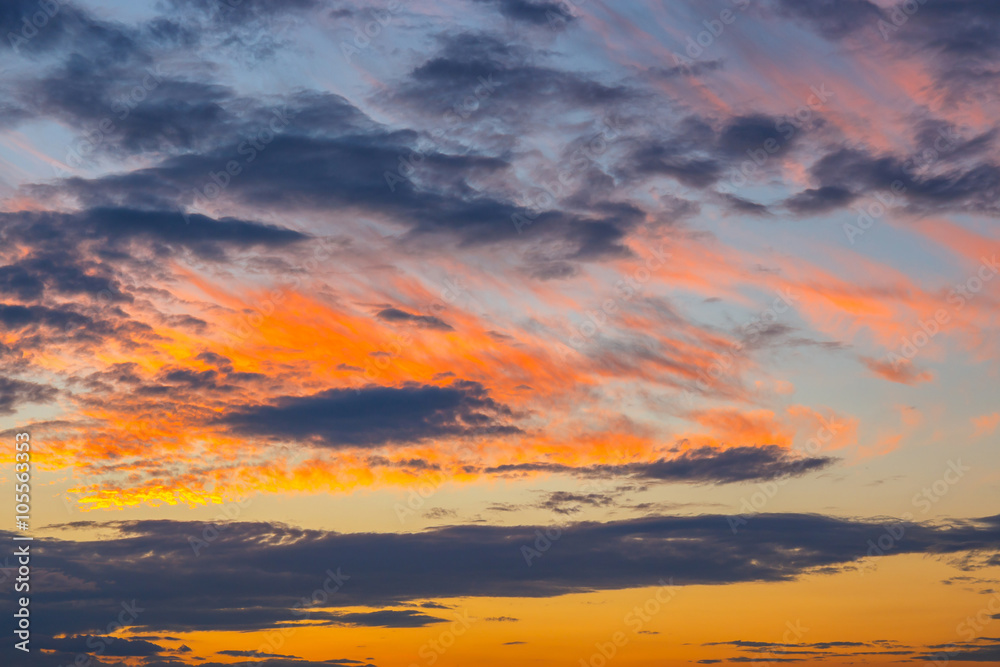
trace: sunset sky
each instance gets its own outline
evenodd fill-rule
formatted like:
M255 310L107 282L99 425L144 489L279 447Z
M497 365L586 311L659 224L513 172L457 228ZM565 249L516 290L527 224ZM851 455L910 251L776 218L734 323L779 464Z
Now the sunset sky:
M8 630L0 663L46 667L259 665L263 667L669 666L699 664L997 664L1000 660L1000 7L996 0L409 0L3 0L0 4L0 417L5 498L13 495L15 434L29 432L32 444L32 653L16 651ZM12 610L14 558L6 547L1 578Z

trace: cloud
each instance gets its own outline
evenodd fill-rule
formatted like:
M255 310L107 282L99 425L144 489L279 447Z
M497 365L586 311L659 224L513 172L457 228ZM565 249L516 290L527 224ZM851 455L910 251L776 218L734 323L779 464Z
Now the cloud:
M36 404L49 403L56 398L58 391L53 387L6 377L0 376L0 415L10 415L15 413L17 407L23 404Z
M60 49L85 53L104 58L112 62L128 57L139 49L133 35L119 25L99 20L74 4L65 2L57 3L58 11L47 11L35 0L11 0L0 5L0 50L13 52L22 57L37 58ZM43 18L36 18L40 11Z
M940 660L943 656L947 659L962 662L976 662L991 663L1000 662L1000 642L989 645L963 648L930 654L924 659L931 660Z
M724 167L716 158L692 156L681 151L675 146L667 143L649 143L634 150L624 166L624 172L634 177L639 176L664 175L673 178L682 184L697 188L706 188L720 179Z
M866 357L860 358L871 372L887 380L901 384L914 385L933 380L934 375L930 372L918 369L915 364L908 360L893 362Z
M424 328L433 329L443 331L453 331L453 328L435 316L425 316L417 315L395 308L391 307L380 310L376 316L383 321L403 323L411 323Z
M878 6L867 0L777 0L776 5L784 15L800 20L814 29L820 34L832 40L837 40L865 27L875 29L877 23L884 15Z
M96 333L97 329L94 322L91 318L68 309L59 309L36 305L26 306L15 304L0 304L0 324L6 329L12 331L22 330L28 327L43 326L68 330L72 328L83 328Z
M780 128L781 119L761 113L734 116L722 120L693 115L683 119L677 124L668 139L660 132L630 143L632 147L624 159L617 166L617 174L622 177L634 179L660 175L670 177L687 186L703 190L720 181L730 169L738 169L742 163L750 161L753 154L762 153L783 156L799 141L799 135L788 137ZM766 212L766 208L730 194L713 194L736 210L758 214Z
M99 647L103 647L101 654L111 657L145 657L157 655L165 651L163 647L146 640L104 636L78 635L77 636L61 638L42 637L37 640L39 649L56 651L64 653L92 653Z
M549 493L547 498L538 504L538 507L562 514L572 514L581 511L583 505L594 507L606 507L614 504L615 498L611 495L595 493L580 494L562 491Z
M525 0L477 0L495 5L505 17L531 25L545 25L551 27L563 27L574 18L567 5L563 3Z
M116 295L121 296L119 286L106 267L97 262L81 259L72 250L50 248L36 251L16 259L9 260L4 266L0 266L0 291L16 296L21 302L41 299L46 292L62 296L106 293L109 297Z
M965 153L958 148L969 144L953 137L949 148L935 151L933 159L925 153L912 156L901 156L890 154L874 155L864 149L845 147L827 153L808 169L819 186L793 196L785 202L792 207L817 209L824 212L840 205L845 206L859 196L878 193L892 205L905 205L914 212L949 210L976 212L991 212L996 210L995 192L1000 185L1000 167L988 162L971 162L949 163ZM933 170L921 169L926 165L934 166Z
M769 214L768 206L755 202L730 194L721 195L722 201L726 203L729 208L737 212L757 216Z
M249 23L266 22L279 14L308 11L323 6L322 0L287 0L283 2L276 2L272 0L243 0L236 2L217 3L213 0L169 0L171 7L178 12L199 12L212 19L214 23L229 27ZM260 27L266 29L266 25Z
M251 662L255 667L377 667L371 663L363 660L344 659L308 660L277 658L270 658ZM178 667L178 662L148 662L143 667ZM198 667L232 667L233 663L204 662L199 663Z
M330 624L357 627L370 627L403 628L424 627L432 624L445 622L449 619L434 617L415 610L380 610L371 612L360 612L338 613L327 616L317 616L317 618L328 618Z
M742 446L720 450L710 447L704 447L688 450L675 458L648 464L633 464L623 467L638 478L668 481L720 482L725 483L772 479L800 475L825 468L836 460L828 457L814 457L800 458L789 453L787 449L772 444L755 447Z
M231 178L216 203L232 200L248 206L276 211L337 209L376 212L396 221L407 230L403 242L428 237L449 238L463 246L502 245L526 246L546 242L559 252L562 260L593 261L627 252L621 240L644 219L638 208L617 206L606 211L597 206L590 212L559 210L533 211L510 200L504 194L470 189L468 179L477 173L488 176L510 168L505 159L472 153L457 155L433 149L420 150L420 168L403 179L399 172L400 157L415 153L417 134L411 130L391 131L355 117L359 113L340 97L314 95L290 99L288 114L295 122L259 151L249 144L221 145L202 152L183 153L147 168L90 179L73 178L33 189L40 196L71 195L88 207L111 212L111 222L128 235L153 235L159 222L165 234L180 243L196 244L194 249L206 253L215 244L291 243L302 238L301 234L237 220L216 221L193 213L184 218L176 210L206 198L200 192L213 185L209 178L235 159L243 171ZM530 236L514 224L515 215L531 221ZM101 222L90 215L88 222Z
M995 412L990 414L987 414L972 418L972 422L975 428L974 437L992 434L1000 423L1000 412Z
M781 120L761 113L751 115L735 116L728 120L718 139L718 147L721 153L729 157L742 161L746 159L748 151L756 152L764 148L765 144L776 146L775 154L780 155L787 151L796 139L797 135L788 140L783 132L778 129Z
M801 215L811 215L820 214L839 209L848 205L855 199L855 195L844 188L833 186L825 186L815 189L808 189L785 200L784 205L793 213Z
M771 479L801 475L808 472L820 470L834 463L835 459L827 457L796 457L785 448L775 445L753 446L739 446L724 449L706 446L690 449L673 458L644 463L574 467L560 464L538 463L506 464L486 469L487 473L501 473L531 471L541 471L603 477L611 475L662 481L698 483L731 483Z
M938 85L950 92L952 101L965 101L996 81L999 76L995 66L1000 53L1000 46L994 38L1000 28L1000 13L996 4L987 0L927 0L916 14L898 30L890 30L886 33L893 39L899 39L917 51L925 53L931 65L936 71Z
M802 23L830 40L850 39L873 50L889 44L892 55L903 60L923 56L936 75L936 83L955 101L968 101L969 95L982 89L984 82L996 79L998 75L993 67L1000 50L994 37L1000 29L1000 13L992 0L923 0L913 12L903 3L891 3L883 8L868 0L776 0L775 5L780 13Z
M143 241L162 254L167 254L175 246L190 250L202 257L221 259L224 249L250 248L268 246L280 247L306 240L307 236L299 232L266 224L232 218L215 219L197 214L186 217L179 212L117 208L98 208L83 209L75 213L35 212L0 213L0 224L11 238L45 247L58 244L64 246L69 237L76 243L95 242L99 249L108 253L113 250L123 251L129 241ZM92 288L105 285L102 281L88 286Z
M603 82L579 72L549 67L536 62L540 54L530 47L526 47L497 35L483 32L463 32L440 36L441 49L438 53L413 69L395 94L395 99L437 113L464 111L463 101L478 90L482 99L474 109L478 114L502 119L506 122L523 121L545 108L558 113L579 109L608 108L635 98L635 92L619 82ZM487 97L484 81L490 84Z
M99 542L46 539L46 569L67 574L80 584L68 589L43 589L31 597L39 635L93 633L117 617L123 599L140 608L131 627L142 632L264 629L294 623L421 624L433 622L416 611L386 614L384 609L404 602L455 597L548 597L595 590L613 590L656 585L661 578L672 577L676 586L761 581L788 581L819 568L840 568L866 556L868 541L885 532L884 520L854 520L806 514L758 514L734 537L725 515L655 516L606 523L584 522L564 525L551 547L527 566L522 547L531 547L548 527L467 525L437 528L415 533L339 533L299 529L277 524L233 522L195 556L193 546L203 533L204 524L161 520L75 524L103 531ZM891 554L911 553L941 556L979 550L991 551L1000 546L1000 516L940 525L908 523ZM382 612L318 611L307 601L335 572L344 580L321 607L374 607Z
M223 86L173 77L160 63L153 64L149 57L131 58L112 64L74 54L60 67L20 87L17 97L25 108L46 116L60 119L84 131L81 139L70 141L57 157L70 167L96 164L101 155L121 157L149 152L190 149L204 145L207 140L220 139L219 132L236 121L226 104L234 102L231 91Z
M481 384L467 381L457 381L445 387L409 383L397 388L369 386L357 390L332 389L308 396L289 396L277 398L271 405L255 405L228 415L221 420L239 433L313 442L330 447L375 447L388 444L414 443L433 438L469 437L482 433L507 434L519 432L516 427L504 424L499 420L513 416L509 408L492 400Z

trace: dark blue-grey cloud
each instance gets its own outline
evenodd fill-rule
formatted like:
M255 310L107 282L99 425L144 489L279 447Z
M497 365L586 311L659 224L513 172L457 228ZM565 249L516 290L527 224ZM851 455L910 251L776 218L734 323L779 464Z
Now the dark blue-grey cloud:
M427 316L410 313L394 307L389 307L379 311L376 315L379 319L387 322L402 323L411 323L424 328L433 329L443 331L453 331L454 329L449 325L436 316Z
M126 314L116 308L108 308L106 316L93 316L76 310L79 306L72 307L61 305L51 307L39 305L25 305L10 303L0 303L0 330L16 334L8 344L0 344L0 358L7 357L6 361L22 359L27 351L41 349L68 342L78 351L100 345L110 337L115 337L129 345L152 334L152 327L145 323L129 319Z
M680 151L677 146L665 143L652 143L635 149L629 157L628 163L622 166L623 172L635 177L640 177L661 175L670 177L687 186L698 188L706 188L719 180L724 170L724 164L714 157Z
M736 212L756 216L768 215L770 212L767 206L729 193L720 196L726 206Z
M535 211L504 198L472 189L465 180L478 171L494 174L510 165L495 157L424 152L415 173L399 174L401 156L414 155L416 135L407 131L333 137L302 136L291 132L274 137L263 150L240 156L240 146L248 152L253 146L241 144L228 146L212 154L188 154L167 160L159 166L92 180L69 179L59 184L58 191L70 193L86 206L128 209L160 207L149 215L175 220L177 215L163 209L183 203L186 207L206 198L200 193L213 186L209 175L223 171L230 160L254 158L252 163L241 163L242 173L229 179L222 197L235 199L252 206L278 210L300 209L327 210L331 207L384 213L408 228L404 241L430 236L449 237L462 245L512 244L523 247L551 241L566 259L591 261L608 256L620 256L624 251L623 239L643 218L617 209L608 214L601 210L579 212L554 209ZM514 224L515 215L530 221L530 235ZM39 192L55 192L48 185Z
M326 619L332 625L339 625L357 627L372 627L403 628L422 627L446 621L447 619L431 616L415 610L395 610L390 609L368 612L349 612L337 613L316 617Z
M232 25L266 21L278 15L317 9L327 4L344 4L335 2L326 3L322 0L169 0L170 6L180 13L196 12L210 18L217 24Z
M146 640L104 636L78 635L73 637L57 638L43 637L39 639L37 645L38 649L51 650L66 653L93 653L99 646L103 646L102 654L111 657L145 657L157 655L164 651L163 647Z
M781 121L777 118L761 114L737 116L730 119L722 129L718 141L718 149L722 154L741 161L748 159L748 151L759 151L766 146L772 146L775 154L780 154L791 147L796 135L789 136L780 129Z
M901 2L882 7L868 0L776 0L775 5L780 13L800 22L830 40L856 40L856 44L866 44L883 55L887 43L893 52L905 58L924 56L930 65L940 90L952 101L968 101L986 86L994 85L1000 76L996 66L1000 50L996 36L1000 31L1000 10L994 0L923 0L916 4Z
M1000 640L993 638L984 638L984 643L978 645L966 642L935 647L940 650L925 653L921 656L922 660L939 664L947 664L947 661L967 662L1000 663Z
M931 155L898 156L889 154L875 155L861 148L845 147L826 154L810 166L810 174L819 187L793 195L784 203L797 212L821 212L844 206L863 195L879 195L892 206L905 206L916 213L944 210L997 213L1000 188L1000 167L987 161L953 161L979 153L981 143L991 140L985 136L969 140L961 140L952 136L947 143L938 143L938 149ZM931 165L934 169L928 173L924 168Z
M502 422L512 416L510 409L492 399L482 385L474 382L456 381L446 387L408 383L399 387L368 386L360 389L332 389L308 396L287 396L276 399L272 404L251 406L225 416L221 422L242 434L312 442L331 447L372 447L419 442L430 438L471 437L485 432L504 434L517 433L518 429Z
M259 653L255 651L245 650L224 650L215 652L219 655L224 655L234 657L248 657L269 658L282 658L299 659L298 656L287 655L283 654Z
M545 110L561 113L581 108L598 109L607 114L610 108L636 98L638 93L619 82L602 81L594 76L548 66L538 62L538 53L522 45L490 33L464 32L442 36L440 51L413 69L394 94L394 100L442 115L450 110L464 117L464 121L475 122L472 113L505 122L525 118ZM471 97L477 103L465 105L465 100Z
M73 52L84 52L108 62L119 62L135 56L141 50L136 41L134 32L119 24L100 20L74 3L63 0L44 2L37 0L7 0L0 4L0 53L30 58L58 51Z
M539 502L537 506L561 514L573 514L579 512L583 506L598 507L607 507L615 505L615 498L612 494L592 493L577 493L560 491L550 493L543 501Z
M531 471L557 472L592 477L622 476L650 480L697 483L731 483L773 479L800 475L820 470L834 463L835 459L828 457L798 457L789 453L787 449L774 445L766 445L757 447L745 446L722 449L703 447L688 450L671 459L662 459L656 462L619 465L602 465L574 467L561 464L537 463L507 464L486 469L488 473L513 473Z
M973 551L995 551L1000 545L1000 516L940 525L920 524L887 519L857 520L805 514L761 514L750 517L735 535L726 515L658 516L604 523L585 522L558 526L451 526L415 533L335 533L262 523L228 523L211 531L212 541L199 544L209 526L192 522L136 521L105 524L101 540L78 542L50 536L36 546L49 571L65 574L69 583L39 591L32 597L33 627L41 634L101 634L132 599L141 610L128 625L142 632L261 629L295 622L377 624L431 622L412 613L347 616L330 608L367 606L378 612L404 603L467 596L549 597L571 593L651 586L671 576L676 585L790 581L807 572L836 570L867 556L870 540L879 540L891 523L898 536L886 553L943 556ZM318 611L309 600L325 586L329 592L317 598ZM528 565L524 549L538 551ZM452 620L449 611L434 614L444 621ZM76 527L100 527L85 521Z
M648 464L634 464L622 467L637 478L669 481L736 482L779 478L800 475L825 468L836 460L829 457L796 457L783 448L775 445L765 445L756 447L742 446L719 450L709 447L704 447L687 450L675 458Z
M253 660L251 664L255 667L375 667L377 666L364 660L345 659L307 660L280 658L267 658L259 660ZM144 667L179 667L176 662L167 663L156 661L145 663ZM233 663L203 662L197 667L233 667Z
M24 302L41 298L46 290L57 295L69 296L105 294L108 300L128 298L121 294L117 281L108 267L96 261L80 258L75 251L51 247L31 252L19 258L9 260L7 264L0 266L0 294L15 296Z
M42 404L52 402L56 397L59 390L50 386L7 377L0 376L0 415L7 415L14 414L18 406L25 404Z
M568 4L563 2L552 2L541 0L479 0L477 1L494 5L505 17L531 25L542 25L554 28L561 28L575 19L569 8Z
M389 216L408 229L403 242L430 235L450 237L462 245L545 243L560 253L553 261L593 261L626 253L624 239L643 217L590 205L534 211L516 203L507 190L488 191L471 183L510 171L509 152L426 144L424 130L382 127L340 96L310 91L291 92L281 98L245 99L211 78L176 70L137 47L118 58L102 58L88 52L70 53L57 67L44 70L35 79L13 82L15 100L27 111L17 117L50 117L78 130L79 134L61 158L73 166L103 156L153 155L151 166L89 179L73 177L28 189L38 197L74 196L82 209L141 210L163 218L213 200L218 204L231 200L276 211L337 208ZM557 106L565 113L576 113L581 104L606 114L611 106L633 100L634 92L617 82L600 82L582 74L534 63L531 49L509 44L490 34L461 33L442 37L439 52L414 68L396 90L393 102L440 114L466 101L477 89L497 106L490 117L512 122L530 109ZM202 8L214 17L277 14L279 10L268 3L244 3L232 11L219 3L183 2L175 6ZM415 155L420 163L412 173L400 171L401 157ZM530 236L514 224L515 216L532 220ZM293 13L313 7L305 1L287 9ZM225 174L232 163L240 174ZM140 99L129 101L138 85Z
M93 163L95 157L109 153L120 158L138 154L195 148L211 138L218 141L221 133L231 129L238 121L230 107L237 103L228 89L220 85L170 76L159 63L151 65L144 61L113 66L73 55L60 68L21 86L17 96L23 106L40 114L61 120L81 131L81 138L70 142L57 158L72 167Z
M863 28L875 29L877 21L885 16L879 7L868 0L777 0L776 5L781 13L789 17L802 21L827 38L837 40Z
M68 309L58 308L52 308L36 305L26 306L18 304L0 304L0 326L9 331L18 331L23 332L25 328L41 326L65 331L82 329L96 333L101 333L95 321L89 317Z
M802 215L813 215L835 210L845 207L855 199L855 195L842 187L832 186L823 186L819 188L805 190L785 200L784 204L792 213Z
M693 116L682 119L669 136L655 135L644 138L632 137L629 141L632 147L616 168L619 176L630 179L640 179L655 176L667 176L686 186L702 189L714 185L730 171L751 160L753 154L776 155L789 151L800 138L796 135L788 136L786 130L781 129L781 119L763 114L749 114L728 118L721 122Z
M74 213L34 212L0 213L0 228L5 236L35 247L59 247L69 243L97 243L97 249L109 254L113 251L125 252L128 242L139 241L161 254L169 254L174 248L184 248L204 257L221 258L226 249L243 249L257 247L282 247L307 239L306 235L290 229L234 218L213 219L199 214L186 216L177 211L148 210L129 208L98 208L85 209ZM77 275L73 281L88 289L107 289L107 281L94 280L89 285L82 285L83 278Z

